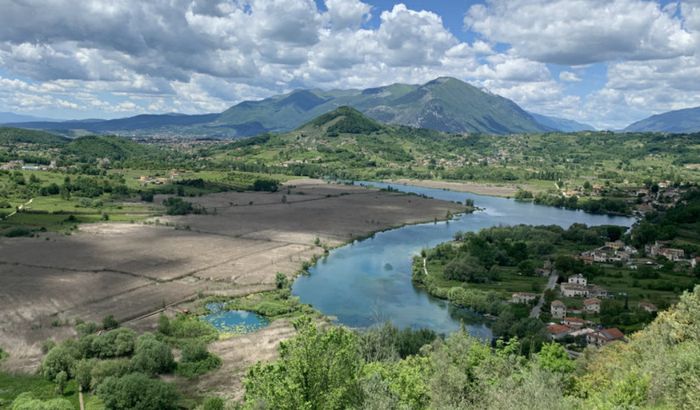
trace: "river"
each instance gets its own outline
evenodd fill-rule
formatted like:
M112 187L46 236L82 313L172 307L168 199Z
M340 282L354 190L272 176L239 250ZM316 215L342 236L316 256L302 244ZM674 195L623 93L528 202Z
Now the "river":
M391 184L392 188L444 200L464 202L467 198L473 200L475 205L483 210L470 214L459 215L450 221L406 226L378 233L370 238L357 241L333 250L309 270L309 275L299 277L293 284L292 291L302 302L310 304L324 314L335 318L338 322L351 327L365 327L388 321L398 327L429 328L439 333L450 333L460 328L462 322L472 335L485 339L491 338L491 332L483 317L466 309L460 309L445 301L432 297L422 290L414 287L411 280L412 258L423 249L451 240L457 232L477 231L491 226L524 224L569 226L574 223L582 223L590 226L608 224L630 226L636 219L617 216L598 215L516 201L511 199L406 185ZM384 188L390 184L363 181L361 184Z

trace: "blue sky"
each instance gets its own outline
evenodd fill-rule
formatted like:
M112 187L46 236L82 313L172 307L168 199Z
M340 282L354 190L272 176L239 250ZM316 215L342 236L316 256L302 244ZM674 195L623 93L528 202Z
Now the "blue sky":
M529 111L584 121L602 129L617 129L651 114L700 105L700 1L584 0L387 1L383 0L136 0L76 2L69 0L4 0L0 6L0 110L54 118L113 118L145 113L179 112L190 113L219 112L240 101L263 98L297 88L364 88L397 82L422 83L439 76L450 75L511 99Z

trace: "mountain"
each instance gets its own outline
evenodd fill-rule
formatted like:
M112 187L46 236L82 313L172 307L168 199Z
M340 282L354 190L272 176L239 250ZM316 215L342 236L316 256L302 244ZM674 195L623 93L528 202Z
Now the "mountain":
M190 115L176 114L147 115L111 120L94 120L51 122L32 122L12 125L28 128L51 130L68 135L80 135L87 132L129 135L145 135L164 134L182 136L205 136L228 137L257 135L266 132L288 132L323 114L342 106L353 107L373 119L382 122L456 133L477 133L500 134L544 132L552 129L539 123L529 114L512 101L485 91L454 78L442 77L421 85L396 84L362 90L299 90L257 101L244 101L219 114Z
M0 124L13 123L38 122L36 121L59 121L53 119L38 117L27 115L18 114L10 112L0 112Z
M532 112L528 112L538 123L555 131L568 132L591 131L595 131L594 127L590 125L578 122L577 121L563 118L538 114Z
M533 117L510 100L484 91L454 78L442 77L421 85L393 84L388 86L359 90L336 90L327 92L316 90L298 90L288 94L259 101L247 101L232 107L221 114L216 123L241 125L251 122L257 122L270 131L282 132L289 130L339 106L351 106L377 121L448 132L464 132L502 134L546 131L550 129L534 121Z
M629 132L656 132L685 133L700 132L700 107L671 111L651 116L628 126L622 131Z

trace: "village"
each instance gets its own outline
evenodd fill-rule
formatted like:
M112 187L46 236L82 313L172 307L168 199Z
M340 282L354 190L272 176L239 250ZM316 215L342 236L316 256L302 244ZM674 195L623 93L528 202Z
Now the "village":
M623 331L616 327L605 327L600 322L600 316L605 304L604 300L608 299L623 298L627 307L628 296L626 292L612 292L603 287L590 282L583 274L577 273L569 276L557 286L558 276L550 264L546 262L545 267L537 270L540 275L550 276L549 284L545 290L555 293L556 298L549 303L549 312L541 315L547 324L547 332L549 339L566 345L570 354L577 355L581 348L587 346L599 347L615 341L627 341ZM617 240L595 249L582 252L575 258L587 265L598 264L615 264L635 272L641 265L656 269L661 268L660 261L666 260L678 265L685 265L694 269L700 261L700 255L687 256L683 249L669 247L669 242L657 241L644 247L643 255L635 248ZM517 304L535 304L530 317L540 317L540 312L545 300L545 293L514 292L510 302ZM645 300L640 300L631 307L647 313L652 317L660 310L655 304Z

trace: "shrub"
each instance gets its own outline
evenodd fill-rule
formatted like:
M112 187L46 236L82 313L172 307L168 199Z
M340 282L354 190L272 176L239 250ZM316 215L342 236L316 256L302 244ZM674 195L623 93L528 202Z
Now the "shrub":
M201 341L193 341L195 342L190 342L183 346L181 360L177 368L177 373L183 377L192 378L203 374L215 368L219 367L221 363L221 359L208 351L205 343Z
M177 409L176 402L178 399L178 394L174 386L156 379L152 379L141 373L133 373L120 377L108 377L97 389L97 393L104 403L106 410L146 410L157 409L162 410Z
M145 333L138 338L136 342L135 352L131 361L133 369L147 374L154 375L171 371L174 367L175 363L170 347L158 340L151 333Z

